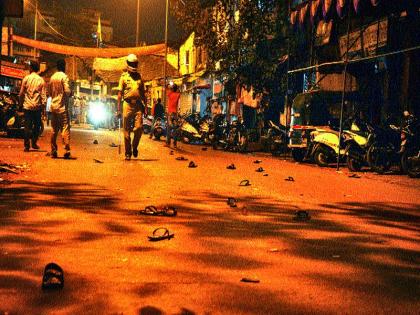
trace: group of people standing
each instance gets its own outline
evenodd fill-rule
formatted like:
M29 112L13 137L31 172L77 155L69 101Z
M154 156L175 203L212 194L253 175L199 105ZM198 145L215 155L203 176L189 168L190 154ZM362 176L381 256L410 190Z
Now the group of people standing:
M65 60L59 59L56 65L57 70L51 77L47 85L42 77L38 74L40 67L38 61L31 61L30 66L30 74L23 79L19 95L19 101L22 106L23 104L25 125L24 128L24 151L28 152L31 147L36 150L40 149L37 143L42 123L42 113L47 105L47 97L50 98L49 108L51 115L52 134L51 135L51 152L50 154L52 158L57 158L58 154L57 137L61 131L65 152L63 156L67 159L71 157L70 148L70 121L68 113L68 102L71 92L68 76L65 73Z
M51 157L56 159L58 155L57 136L61 132L65 149L64 158L70 158L70 132L69 99L72 94L69 83L69 79L65 72L65 61L61 59L57 63L57 70L51 77L47 86L44 80L39 74L39 63L33 61L30 65L30 74L23 79L21 89L19 94L20 102L24 109L25 124L24 145L24 151L28 152L31 147L36 150L40 149L37 143L42 122L42 112L47 105L47 97L49 110L51 117L52 132L51 137ZM130 54L127 58L127 70L121 75L118 87L117 108L117 117L122 120L122 124L124 137L125 159L129 161L133 157L138 157L138 147L143 131L143 118L146 108L146 93L144 83L138 69L139 64L136 55ZM166 146L170 146L172 138L174 148L178 143L172 132L177 119L180 94L175 84L170 84L167 89L167 133ZM156 118L164 118L164 106L158 101L153 110ZM133 132L133 139L130 138Z

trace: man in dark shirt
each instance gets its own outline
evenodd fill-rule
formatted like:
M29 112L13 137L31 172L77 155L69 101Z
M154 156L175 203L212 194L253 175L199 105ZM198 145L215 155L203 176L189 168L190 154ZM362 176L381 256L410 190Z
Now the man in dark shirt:
M161 100L162 99L158 98L157 101L152 110L153 120L150 133L149 138L152 138L155 125L157 119L159 119L163 120L164 116L164 108L161 102Z

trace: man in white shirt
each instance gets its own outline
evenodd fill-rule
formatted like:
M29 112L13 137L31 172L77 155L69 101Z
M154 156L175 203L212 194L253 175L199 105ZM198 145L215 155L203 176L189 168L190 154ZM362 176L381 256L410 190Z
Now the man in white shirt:
M23 104L25 122L24 131L24 151L28 152L31 144L32 148L37 150L40 149L37 142L41 128L42 121L41 117L43 108L46 104L46 92L44 80L38 75L39 68L39 63L35 61L31 61L30 66L30 74L23 79L19 95L20 104Z
M65 150L64 157L66 159L70 158L70 123L68 109L68 103L71 92L68 76L65 73L65 61L61 59L57 61L57 72L54 73L50 79L48 93L51 98L51 109L50 107L52 118L51 122L52 124L51 147L51 157L56 159L58 146L56 141L58 133L61 132Z

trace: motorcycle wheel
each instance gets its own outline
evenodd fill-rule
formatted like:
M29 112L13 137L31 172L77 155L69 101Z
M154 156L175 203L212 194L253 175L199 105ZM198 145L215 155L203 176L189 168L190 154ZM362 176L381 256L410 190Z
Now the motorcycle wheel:
M357 150L353 148L353 145L351 145L346 148L346 152L348 152L348 155L346 159L346 163L349 170L353 172L359 172L362 168L363 164L360 160L356 159L353 157L351 157L350 151L355 150Z
M382 174L389 170L391 166L391 162L388 156L388 153L386 148L375 143L368 149L367 154L367 160L371 169L379 174Z
M292 158L297 162L302 162L304 160L305 154L305 150L301 149L292 149L291 154L292 154Z
M412 148L405 150L401 158L401 162L402 168L404 172L405 173L409 175L409 177L416 178L420 177L420 162L413 161L413 158L417 155L419 151L414 149L415 148Z
M329 165L330 155L326 149L320 146L314 151L313 158L316 164L321 167L326 167Z

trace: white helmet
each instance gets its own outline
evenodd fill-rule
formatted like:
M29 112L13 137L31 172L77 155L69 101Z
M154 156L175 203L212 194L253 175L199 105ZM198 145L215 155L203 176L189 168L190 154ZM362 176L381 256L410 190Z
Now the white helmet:
M134 54L129 54L127 57L126 61L127 63L127 67L128 71L132 71L133 72L137 71L138 63L138 59L136 55Z

